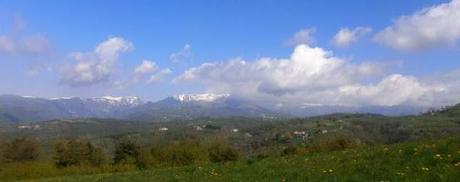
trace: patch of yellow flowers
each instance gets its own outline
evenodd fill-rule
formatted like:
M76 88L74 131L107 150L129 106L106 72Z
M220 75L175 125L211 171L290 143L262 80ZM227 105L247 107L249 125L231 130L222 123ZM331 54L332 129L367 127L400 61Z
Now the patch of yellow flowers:
M332 173L333 171L333 169L327 169L323 170L323 173Z

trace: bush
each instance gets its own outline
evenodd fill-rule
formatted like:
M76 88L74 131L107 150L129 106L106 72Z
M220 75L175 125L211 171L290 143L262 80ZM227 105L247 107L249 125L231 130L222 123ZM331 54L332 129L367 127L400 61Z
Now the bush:
M113 160L114 164L133 164L137 166L139 168L143 168L145 167L144 163L141 159L141 147L136 143L132 141L128 140L123 140L116 145L114 153L114 157Z
M343 134L327 134L316 138L313 142L309 145L308 150L317 152L318 151L332 151L341 150L358 146L360 144L359 140L351 136Z
M104 164L106 160L106 156L104 152L100 148L96 148L92 143L88 142L84 142L80 140L76 139L69 140L61 140L55 143L55 153L54 155L55 165L60 168L85 164L95 166L100 166Z
M18 138L20 139L15 139L12 141L5 143L3 147L3 151L1 152L3 156L3 160L6 162L18 162L33 161L37 159L39 155L39 144L37 140L33 139L23 138Z
M291 145L287 146L283 151L282 154L285 155L294 155L299 153L300 152L298 148L299 147L297 147L293 145Z
M222 142L217 142L213 144L212 144L208 150L209 154L209 157L212 162L221 162L234 161L238 160L240 156L238 151L232 148L228 145Z
M205 161L207 157L207 153L206 150L203 150L199 143L194 141L187 140L173 143L167 146L161 146L163 147L158 146L151 149L151 153L154 159L158 161L163 164L169 165L180 166L193 164L201 161Z

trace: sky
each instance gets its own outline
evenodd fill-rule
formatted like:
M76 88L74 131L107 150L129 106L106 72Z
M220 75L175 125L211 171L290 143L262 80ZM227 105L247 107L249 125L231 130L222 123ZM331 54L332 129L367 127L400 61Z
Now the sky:
M0 0L0 94L10 94L50 98L76 96L80 97L117 96L137 96L145 100L155 101L172 95L209 93L226 94L280 107L287 105L380 105L384 106L405 105L430 106L448 105L460 102L460 0L387 0L313 1L238 0L144 1L136 0L124 1L82 0L52 1Z

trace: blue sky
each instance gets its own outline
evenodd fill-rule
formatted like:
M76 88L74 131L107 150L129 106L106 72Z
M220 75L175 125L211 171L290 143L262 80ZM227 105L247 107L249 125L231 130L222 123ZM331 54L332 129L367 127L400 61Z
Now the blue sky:
M414 36L411 40L417 39L414 44L427 46L396 45L389 42L398 35L388 33L379 41L374 37L388 27L395 26L397 20L404 16L412 16L426 8L438 8L444 4L453 6L447 11L452 16L458 16L458 9L454 2L444 0L408 1L393 0L369 1L362 0L346 1L247 1L238 0L218 1L86 1L28 1L22 0L10 1L0 0L0 36L8 37L17 47L13 54L0 50L0 94L31 95L45 97L78 96L87 97L107 95L134 95L149 100L156 100L172 95L183 93L228 92L245 97L255 97L270 100L270 93L236 92L237 88L227 88L237 83L232 79L228 80L208 79L211 75L201 72L193 72L197 78L177 81L186 71L194 68L199 69L202 64L219 62L225 63L234 58L239 58L249 63L254 63L265 57L276 59L289 58L298 44L305 44L310 48L317 47L352 65L371 64L386 68L382 74L369 76L369 79L347 79L346 84L325 89L340 90L350 85L363 84L377 85L389 75L398 74L415 78L419 83L428 84L424 79L460 70L460 50L458 46L459 34L450 32L453 43L441 35L443 29L457 29L456 22L434 31L435 40L422 36ZM70 79L81 78L75 73L66 73L66 66L71 70L81 62L87 61L94 65L100 65L97 60L76 60L70 56L74 53L94 54L96 47L111 38L119 38L133 46L126 51L121 51L118 58L110 65L110 73L104 73L99 80L87 80L81 84L68 84ZM133 70L142 64L144 59L155 63L157 69L144 72L153 75L165 69L171 70L160 79L147 83L143 80L133 81ZM366 32L354 35L355 39L344 47L336 46L333 42L333 37L342 29L347 28L352 31L359 27L369 28ZM277 81L271 85L277 89L309 88L301 92L311 91L315 84L289 85ZM296 34L303 30L313 30L307 37L313 41L300 40L297 44L291 43ZM30 37L35 37L32 42L47 48L32 52L26 46L20 46ZM272 78L267 81L263 75L260 80L254 79L254 84L263 85L280 79ZM179 53L187 46L184 55L180 56L180 60L171 60L171 55ZM410 28L419 28L423 23L410 25L410 21L402 21ZM413 97L395 104L417 103ZM294 78L302 81L312 79L300 76ZM287 103L295 94L285 95ZM303 98L304 102L318 102L313 99ZM260 87L247 89L264 90ZM402 32L398 33L402 36L408 36ZM342 101L335 101L340 104L347 103ZM319 83L326 80L313 80ZM453 85L449 82L444 85ZM422 97L427 97L425 92Z

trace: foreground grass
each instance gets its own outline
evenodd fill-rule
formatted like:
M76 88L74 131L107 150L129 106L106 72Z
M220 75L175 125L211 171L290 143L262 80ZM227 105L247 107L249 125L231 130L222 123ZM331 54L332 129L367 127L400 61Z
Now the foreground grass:
M252 161L244 161L222 164L195 165L191 166L124 173L109 173L92 175L70 176L37 180L38 181L457 181L460 177L460 137L437 140L423 141L384 146L365 147L333 152L310 153L283 157L275 157Z

